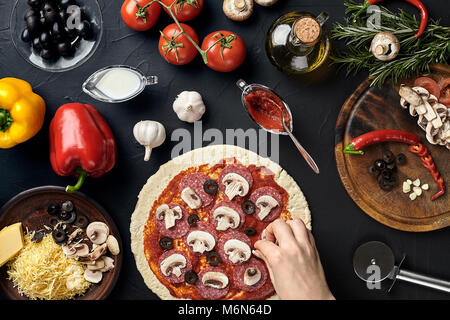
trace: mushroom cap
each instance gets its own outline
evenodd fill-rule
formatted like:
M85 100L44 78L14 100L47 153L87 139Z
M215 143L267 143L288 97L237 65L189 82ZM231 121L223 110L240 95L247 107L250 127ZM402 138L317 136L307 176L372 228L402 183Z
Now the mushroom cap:
M102 244L106 241L109 234L109 228L106 224L102 222L97 221L89 224L86 230L86 234L89 239L90 239L92 243L97 244Z
M379 60L384 61L389 61L394 59L398 54L400 50L400 43L397 37L393 34L389 32L381 32L376 34L373 39L371 43L371 51L374 56Z
M275 4L278 0L255 0L255 1L258 5L265 6L271 6Z
M104 267L99 271L106 272L112 270L114 267L114 259L110 257L106 256L103 256L99 259L103 260L104 264Z
M85 269L84 274L84 276L85 280L91 283L99 283L102 279L103 275L101 271L99 270L95 270Z
M106 241L106 244L108 249L111 254L115 256L119 254L120 252L120 248L119 244L117 240L113 235L109 235Z
M219 289L223 289L228 286L229 280L227 276L224 273L220 272L212 271L208 271L210 272L207 272L203 275L201 280L204 286L213 287L211 288Z
M176 253L171 255L162 261L160 265L161 270L164 275L168 277L172 274L176 275L178 278L181 274L181 272L179 272L181 268L185 268L187 264L187 262L186 258L182 254ZM177 268L178 270L175 269Z
M92 261L94 261L100 258L100 257L106 253L107 248L107 244L106 243L102 243L104 244L100 245L93 250L89 255L89 259Z
M223 10L226 16L230 19L236 21L243 21L247 19L252 15L253 11L254 3L253 5L253 0L224 0L223 5Z

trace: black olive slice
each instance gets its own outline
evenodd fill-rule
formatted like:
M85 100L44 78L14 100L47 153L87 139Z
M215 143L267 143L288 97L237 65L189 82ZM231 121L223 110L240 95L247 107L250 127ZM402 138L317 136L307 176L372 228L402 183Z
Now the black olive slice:
M244 233L248 236L253 236L257 234L257 232L255 228L249 227L245 229Z
M211 251L206 254L207 263L212 266L217 266L221 261L220 255L216 252L215 251Z
M368 173L373 176L377 177L380 173L380 171L373 165L372 165L368 167Z
M197 222L201 219L195 214L191 214L190 216L189 214L188 220L188 224L192 227L193 227L197 226Z
M386 164L389 164L395 161L395 157L394 155L391 151L387 150L388 151L384 151L382 156L383 160Z
M65 231L59 228L55 229L54 229L52 233L52 236L56 244L60 245L65 243L67 239L67 235Z
M173 240L171 238L167 237L162 237L159 241L159 245L161 248L165 250L169 250L173 248Z
M74 223L75 225L76 226L83 229L87 227L89 223L89 221L87 217L83 215L79 214L78 214Z
M386 164L383 160L379 159L374 162L375 169L376 168L381 171L382 170L386 168Z
M77 213L74 211L71 212L67 214L69 215L67 219L63 219L62 223L63 222L67 224L70 224L74 223L77 217Z
M41 242L44 236L45 236L45 232L42 230L41 230L34 232L34 233L31 239L32 242L37 243Z
M52 216L53 217L50 217L49 221L50 225L55 226L61 221L56 217Z
M396 160L397 165L401 166L406 164L407 159L405 155L402 153L401 153L397 155Z
M386 169L388 169L394 172L397 171L397 166L395 162L391 162L393 163L390 163L386 165Z
M63 203L61 207L63 211L68 212L69 212L73 211L74 207L73 202L69 200Z
M380 177L381 177L385 180L390 180L392 178L393 174L393 172L392 171L388 169L384 169L381 173Z
M186 282L187 283L193 285L197 282L198 278L198 276L196 272L192 270L190 270L186 272L184 278Z
M214 195L216 194L218 189L218 185L216 181L212 180L206 180L203 186L204 191L208 194L210 195Z
M255 204L250 200L245 200L242 204L241 206L244 213L249 214L249 215L254 213L255 211Z
M60 212L60 206L57 204L50 204L47 209L48 214L53 215L58 215Z

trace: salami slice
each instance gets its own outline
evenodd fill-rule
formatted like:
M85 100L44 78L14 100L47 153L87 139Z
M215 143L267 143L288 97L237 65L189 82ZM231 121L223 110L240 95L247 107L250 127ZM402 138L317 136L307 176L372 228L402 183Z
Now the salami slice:
M276 189L272 187L261 187L252 192L249 199L256 205L254 216L258 219L262 221L267 223L272 221L278 218L282 210L283 204L282 197L280 193ZM261 206L257 205L258 199L263 196L269 196L276 200L278 204L277 206L271 209L267 216L261 220L260 218Z
M176 250L169 250L171 251L164 252L159 259L158 263L160 272L164 277L167 281L173 284L182 283L185 281L184 276L186 272L192 269L192 265L188 256L184 252ZM179 268L180 274L179 276L173 273L174 268ZM163 269L167 272L168 276L164 274Z
M176 207L180 207L182 211L182 218L178 220L175 220L175 226L168 229L166 228L165 219L158 219L155 213L155 222L158 230L162 236L166 236L174 239L183 237L189 230L189 225L187 220L188 218L188 213L186 209L181 205L171 203L167 205L172 209Z
M198 276L199 276L196 286L199 293L204 299L212 300L216 300L224 297L228 294L230 286L230 280L226 274L224 269L219 267L208 267L200 272ZM223 280L227 280L227 284L224 288L220 289L212 287L204 282L208 282L208 279L213 280L214 283L214 279L218 280L217 283L221 283ZM211 277L212 273L215 273L216 277Z
M244 189L240 192L242 193L237 196L243 197L247 195L253 184L253 178L251 173L245 166L238 164L232 164L234 165L229 165L224 168L221 172L219 176L219 188L221 192L226 194L227 188L230 188L230 186L226 187L228 183L224 181L224 177L231 173L234 173L240 176L245 179L248 183L249 188L248 189L246 193Z
M241 257L246 261L239 262L236 264L241 264L250 259L251 255L251 250L252 246L250 238L244 234L240 232L234 231L229 231L222 236L219 240L217 244L217 251L220 255L222 260L225 264L235 264L229 259L230 255L225 252L225 244L230 240L237 240L247 245L248 247L244 246L246 251L239 254L242 254L246 257ZM249 248L250 252L246 252Z
M205 207L209 205L214 200L214 196L207 194L204 190L204 182L210 179L207 175L199 173L194 173L184 177L181 181L179 185L179 189L180 193L186 188L190 187L201 200L201 207Z
M191 253L195 255L200 255L213 250L216 245L218 240L216 231L213 225L203 221L198 222L196 227L191 228L185 237L185 241L186 245ZM200 231L206 233L206 234L201 233L200 236L207 239L214 239L213 243L207 243L210 245L207 250L206 248L203 253L193 251L195 246L194 242L196 238L194 234L192 234L196 231Z
M224 200L217 203L212 209L210 213L210 222L215 225L216 230L221 231L225 231L240 228L244 224L245 220L245 215L240 205L231 201ZM219 208L222 208L217 211L215 211ZM239 219L239 221L235 220ZM220 207L226 207L224 208Z
M255 291L262 287L266 283L268 276L268 271L264 263L256 258L252 257L249 261L243 264L235 266L233 273L233 278L235 286L242 290L249 292ZM256 281L256 283L249 285L251 283Z

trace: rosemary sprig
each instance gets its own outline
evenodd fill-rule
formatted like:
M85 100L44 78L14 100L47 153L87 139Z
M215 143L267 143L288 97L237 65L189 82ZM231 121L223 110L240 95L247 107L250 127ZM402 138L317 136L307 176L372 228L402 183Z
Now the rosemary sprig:
M355 14L365 5L351 0L345 3L347 17L343 24L336 23L333 27L331 38L344 41L348 50L340 54L335 54L331 57L334 63L347 67L347 75L354 74L364 69L368 70L372 80L371 85L381 87L387 79L391 78L395 84L401 78L424 72L429 72L429 64L440 63L448 64L450 55L450 27L440 26L438 20L429 19L427 28L424 34L418 39L414 38L420 24L416 17L400 9L396 15L385 7L380 6L381 14L381 25L378 29L367 27L367 17L364 13L355 18ZM401 50L397 58L389 62L378 61L370 52L370 45L373 38L377 33L383 31L390 32L396 35L400 42Z

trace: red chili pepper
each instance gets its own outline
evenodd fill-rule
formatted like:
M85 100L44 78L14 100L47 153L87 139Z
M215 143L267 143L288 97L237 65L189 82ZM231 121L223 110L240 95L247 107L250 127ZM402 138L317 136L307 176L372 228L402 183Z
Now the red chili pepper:
M362 149L367 146L383 142L398 142L405 143L411 145L418 145L420 140L418 136L412 133L406 131L398 130L391 130L378 130L367 133L360 136L352 140L351 143L344 148L343 153L348 154L364 154Z
M409 147L409 151L416 154L421 157L421 160L426 169L431 173L432 177L436 182L438 184L439 190L436 194L431 197L431 201L435 200L444 194L446 189L445 184L443 178L440 174L436 167L432 158L427 148L423 145L419 143L420 144L414 145Z
M415 6L420 10L421 16L421 21L420 25L419 30L415 36L413 38L417 38L421 36L425 30L427 25L428 19L428 14L427 10L425 6L421 1L417 0L405 0L405 1L410 3ZM361 13L365 11L372 5L385 1L386 0L366 0L363 5L363 6L354 16L353 22L354 21L355 22L357 18Z
M72 193L80 189L86 177L86 176L99 177L112 169L115 165L117 156L116 145L112 132L106 121L96 109L92 105L77 103L71 103L60 106L50 124L49 136L50 138L50 159L53 169L58 175L65 176L74 175L78 177L78 181L76 185L67 187L65 191Z

